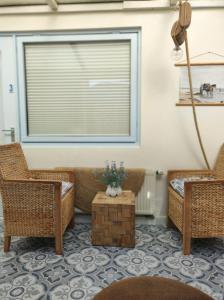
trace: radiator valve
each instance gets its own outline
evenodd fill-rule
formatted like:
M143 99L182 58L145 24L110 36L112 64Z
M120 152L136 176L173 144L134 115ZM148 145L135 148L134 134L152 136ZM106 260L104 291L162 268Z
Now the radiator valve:
M156 170L156 175L159 176L163 176L164 174L165 173L161 170Z

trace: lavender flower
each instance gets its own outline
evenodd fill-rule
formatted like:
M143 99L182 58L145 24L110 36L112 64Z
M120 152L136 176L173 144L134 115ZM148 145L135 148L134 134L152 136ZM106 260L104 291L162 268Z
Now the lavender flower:
M119 168L117 168L116 161L112 161L110 165L108 160L105 163L105 167L103 172L101 180L104 184L108 186L109 185L112 187L121 187L126 177L126 174L124 166L124 161L120 162L120 164Z

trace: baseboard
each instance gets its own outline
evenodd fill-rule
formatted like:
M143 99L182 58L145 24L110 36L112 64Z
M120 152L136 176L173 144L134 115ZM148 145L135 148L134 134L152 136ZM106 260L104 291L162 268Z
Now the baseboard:
M167 216L157 216L156 219L156 225L160 225L167 226Z
M76 213L75 218L75 223L91 223L91 215L82 213Z
M168 219L164 216L155 216L157 217L149 216L136 216L136 224L157 225L161 225L166 226L167 220Z
M137 225L145 224L146 225L161 225L166 226L167 217L165 216L159 216L155 217L151 216L136 216L136 218L135 220ZM81 213L77 213L75 218L75 222L78 223L91 223L91 215L89 215Z

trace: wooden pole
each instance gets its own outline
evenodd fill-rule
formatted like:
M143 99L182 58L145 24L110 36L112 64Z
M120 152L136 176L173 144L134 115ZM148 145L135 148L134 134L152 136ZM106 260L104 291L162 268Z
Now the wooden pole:
M192 79L191 70L190 59L189 52L188 39L187 35L187 31L185 29L185 43L186 53L187 63L188 75L190 91L190 95L192 106L194 122L197 134L198 139L203 156L207 167L209 170L211 169L209 164L207 158L204 148L200 133L199 127L196 113L195 104L193 93Z

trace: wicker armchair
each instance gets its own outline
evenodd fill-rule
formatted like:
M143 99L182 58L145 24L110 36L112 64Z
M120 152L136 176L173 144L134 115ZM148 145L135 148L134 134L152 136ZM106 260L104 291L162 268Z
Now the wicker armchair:
M168 190L169 197L168 202L168 222L175 225L183 235L183 251L184 255L189 255L191 251L191 238L202 238L219 237L224 236L224 144L220 150L214 169L212 171L206 170L179 170L168 171L168 184L172 179L176 178L196 176L214 176L214 180L198 181L184 182L184 198L182 197L169 185Z
M67 171L45 170L29 170L20 144L0 145L0 186L3 203L4 231L4 251L8 253L10 246L11 236L55 237L55 246L56 254L63 254L63 233L68 225L73 226L74 212L74 189L73 185L62 197L62 181L74 183L74 176L72 172Z

